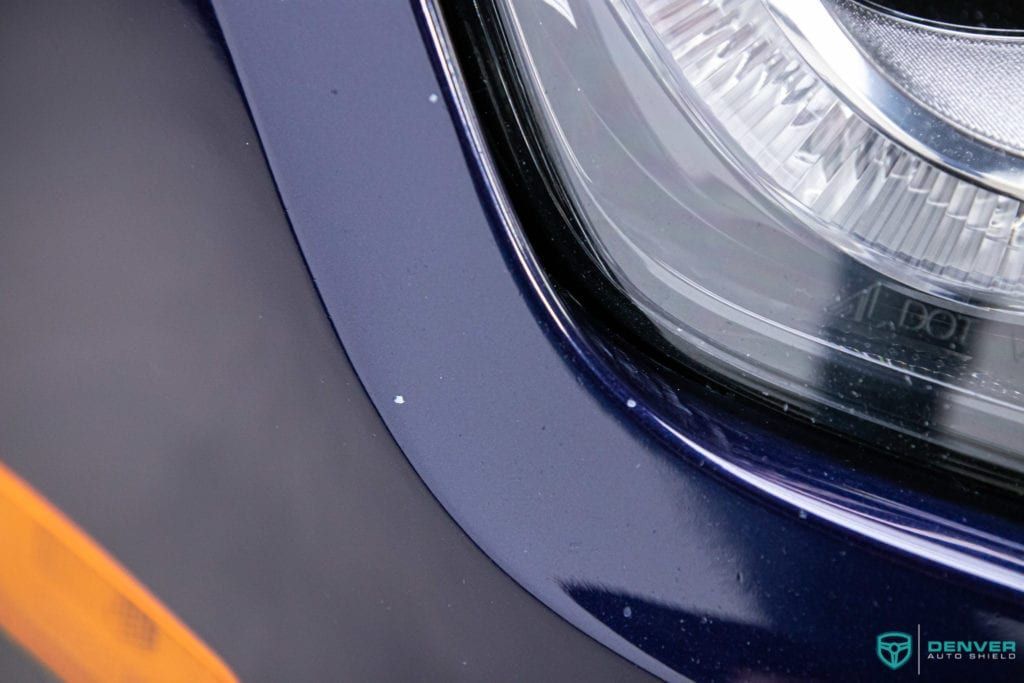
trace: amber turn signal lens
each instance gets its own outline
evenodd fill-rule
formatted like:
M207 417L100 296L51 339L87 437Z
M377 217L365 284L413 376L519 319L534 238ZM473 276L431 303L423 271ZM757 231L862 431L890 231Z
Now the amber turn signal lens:
M3 549L0 555L0 626L18 643L58 676L66 681L189 681L197 683L226 683L238 680L228 667L194 634L105 551L33 489L4 466L0 464L0 537Z

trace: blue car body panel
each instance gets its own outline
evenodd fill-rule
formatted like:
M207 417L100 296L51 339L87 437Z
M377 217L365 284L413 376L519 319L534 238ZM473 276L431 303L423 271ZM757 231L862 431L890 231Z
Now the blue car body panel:
M214 3L283 201L323 300L353 365L391 433L434 495L483 550L530 592L597 640L663 678L737 679L758 675L865 680L888 674L875 653L877 633L921 631L925 638L1012 640L1024 634L1019 595L919 559L913 559L774 503L700 467L696 458L672 450L632 421L563 343L518 277L451 113L414 5L401 2L349 3L260 3L220 0ZM1007 662L925 663L926 672L951 678L971 674L1016 679ZM708 430L724 417L707 414Z
M631 681L650 677L574 628L517 585L475 546L439 505L395 444L345 357L287 221L212 9L202 0L66 0L60 3L5 3L2 11L0 141L5 172L0 188L0 459L90 535L228 664L241 681L544 680ZM0 617L0 681L53 683L53 676L9 635L19 614L6 609ZM31 560L45 571L64 555L31 557L8 549L9 516L0 554L3 575ZM64 585L66 572L56 571L46 579ZM71 600L78 581L60 593Z

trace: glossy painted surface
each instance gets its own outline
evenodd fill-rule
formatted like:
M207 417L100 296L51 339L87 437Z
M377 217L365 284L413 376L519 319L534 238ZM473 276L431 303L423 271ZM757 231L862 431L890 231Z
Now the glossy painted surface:
M213 19L199 4L175 0L38 3L4 2L0 19L0 458L91 534L229 663L243 681L416 680L496 680L516 673L530 680L627 680L643 673L567 624L510 580L453 524L408 465L367 398L335 337L300 255ZM0 681L51 680L5 639L0 637ZM329 91L305 90L302 98L338 101ZM367 192L354 173L347 187L355 194Z
M438 498L480 546L525 587L590 634L661 676L735 680L758 676L873 679L886 672L874 654L876 633L920 627L925 638L1024 638L1019 596L921 561L912 561L749 493L709 473L695 453L672 453L631 422L557 340L540 308L513 275L492 213L480 196L411 6L401 3L338 6L326 3L259 5L223 0L217 8L285 204L325 303L356 370L405 454ZM737 432L727 415L704 409L697 395L688 407L721 451L763 436ZM1011 664L924 668L929 675L1019 679Z
M561 228L574 207L558 204L556 178L544 177L543 165L524 161L544 156L542 145L520 130L523 111L529 111L521 93L498 86L484 91L474 83L515 83L515 74L493 69L509 58L475 36L496 30L485 15L448 11L443 22L433 2L427 2L430 32L442 59L461 125L465 127L473 165L480 167L489 196L501 215L499 239L509 244L535 298L543 303L542 317L554 321L560 342L567 343L617 401L674 448L702 464L709 463L723 475L781 503L885 545L1020 591L1024 558L1021 527L1003 518L1018 501L1012 494L982 496L963 470L941 467L945 461L932 452L912 461L894 458L892 452L869 453L809 424L781 405L767 406L736 393L727 382L671 370L672 350L652 350L642 344L658 336L650 320L628 300L610 301L617 288L605 285L606 277L587 254L566 254L571 248L581 252L570 228ZM913 410L905 395L898 399L904 411ZM849 370L849 382L860 383L855 369ZM892 392L882 388L874 398L890 396ZM863 424L853 423L867 442ZM723 443L723 429L735 435ZM448 2L447 11L460 6Z

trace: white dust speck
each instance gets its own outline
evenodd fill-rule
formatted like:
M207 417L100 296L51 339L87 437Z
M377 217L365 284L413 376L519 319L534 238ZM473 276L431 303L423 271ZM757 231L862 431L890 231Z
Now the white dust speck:
M632 617L632 611L631 607L627 606L623 609L623 616L628 619Z
M630 398L626 402L627 407L631 409L636 407L637 403L634 399Z
M437 103L439 99L438 95L435 93L431 93L428 98L429 102L432 103Z
M403 395L396 395L393 400L394 404L401 405L405 403L405 399Z

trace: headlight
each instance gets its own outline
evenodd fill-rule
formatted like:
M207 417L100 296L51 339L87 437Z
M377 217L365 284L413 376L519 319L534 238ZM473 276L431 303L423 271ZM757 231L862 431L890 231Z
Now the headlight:
M880 13L848 0L612 0L503 0L497 3L546 159L579 225L579 241L615 290L643 313L646 334L693 366L767 399L785 411L909 453L925 443L1006 467L1024 471L1024 372L1024 243L1021 199L1024 195L1024 124L999 107L1024 95L1024 45L1019 37L940 30ZM966 74L955 83L943 80L954 63Z
M637 0L622 3L637 37L685 111L750 184L828 242L913 287L958 298L1018 306L1017 295L1023 294L1024 244L1017 231L1023 219L1019 196L1024 188L1017 151L1024 145L1023 119L994 96L1007 88L1024 93L1020 73L1024 60L1020 42L964 35L951 42L946 31L918 26L866 9L851 0L744 0L713 2L694 0ZM983 81L1013 67L1001 86Z

